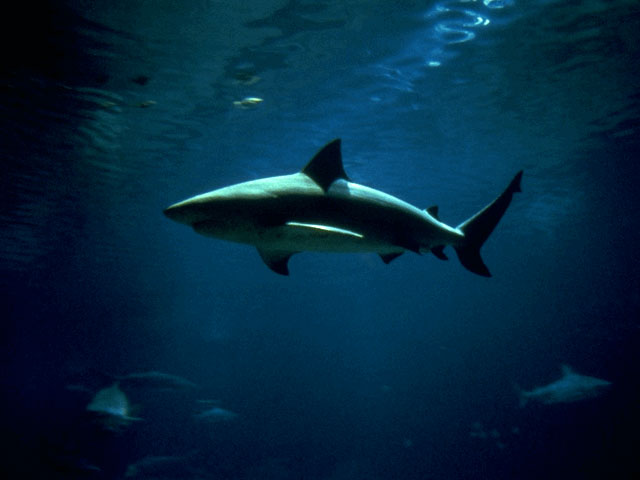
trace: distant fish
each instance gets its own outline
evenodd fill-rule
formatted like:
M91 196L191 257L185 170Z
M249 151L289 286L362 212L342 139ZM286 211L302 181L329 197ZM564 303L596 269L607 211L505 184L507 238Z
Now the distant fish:
M213 423L218 423L231 421L235 420L238 416L238 414L228 410L216 406L213 407L194 415L196 419Z
M234 106L244 109L255 107L264 101L262 100L264 99L257 97L246 97L241 100L235 101L233 103Z
M198 388L196 384L182 377L157 371L149 371L147 372L132 373L127 375L114 377L119 381L123 388L143 388L165 390L190 390Z
M104 428L113 431L117 431L126 426L133 421L138 421L142 419L131 416L131 408L128 400L126 396L119 387L117 382L110 386L98 391L86 408L86 410L97 415Z
M530 401L543 404L570 403L596 397L607 391L612 384L608 381L575 373L568 365L562 365L562 377L558 380L547 385L535 388L530 391L519 390L520 406L523 407Z
M81 478L85 479L96 478L103 478L104 473L101 468L95 465L85 458L68 454L66 455L59 455L51 458L50 463L57 473L62 475L66 478Z

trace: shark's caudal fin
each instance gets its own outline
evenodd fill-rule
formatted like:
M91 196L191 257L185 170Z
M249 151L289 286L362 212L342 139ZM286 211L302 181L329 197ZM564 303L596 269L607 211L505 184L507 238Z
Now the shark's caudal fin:
M456 252L460 261L465 268L472 272L485 277L490 277L491 275L480 255L480 249L494 229L506 211L512 199L513 194L517 192L521 192L520 183L523 171L517 173L503 193L499 196L490 204L470 218L458 226L457 228L463 232L466 240L463 245L455 247Z

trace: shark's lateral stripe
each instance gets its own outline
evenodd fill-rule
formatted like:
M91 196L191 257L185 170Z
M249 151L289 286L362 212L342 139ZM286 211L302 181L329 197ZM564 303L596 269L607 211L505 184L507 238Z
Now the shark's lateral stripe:
M276 273L288 275L288 260L293 254L304 251L349 252L377 252L386 264L408 250L419 254L430 250L438 259L447 260L444 249L448 244L454 248L463 266L478 275L491 276L480 255L480 248L492 232L510 205L513 194L521 191L520 186L522 171L518 172L504 191L485 208L455 228L439 221L437 206L422 210L386 193L365 186L350 182L343 167L340 140L336 139L329 143L318 152L299 173L250 181L226 187L193 197L170 206L164 213L173 220L192 226L196 232L212 237L254 245L265 263Z

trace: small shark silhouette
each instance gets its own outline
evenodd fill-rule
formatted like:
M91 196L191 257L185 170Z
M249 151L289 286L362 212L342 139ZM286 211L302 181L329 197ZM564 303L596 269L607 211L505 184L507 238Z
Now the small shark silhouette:
M234 412L227 410L217 406L214 406L210 408L194 415L195 419L206 421L212 423L216 423L232 421L238 418L238 414Z
M106 430L119 431L134 421L139 421L143 419L131 416L131 407L128 399L124 393L120 388L117 382L112 385L97 392L86 408L87 411L97 416L99 422Z
M171 219L191 226L197 233L226 240L254 245L267 266L276 273L288 275L288 261L293 254L303 251L347 252L377 252L386 264L407 251L419 253L431 251L438 259L447 260L443 248L448 245L453 246L462 265L473 273L487 277L492 276L480 256L480 249L507 210L514 193L520 192L521 171L517 173L508 186L493 202L470 218L454 228L438 221L438 206L422 210L386 193L349 181L343 166L340 139L336 139L321 149L300 172L290 175L258 179L226 187L193 197L168 207L163 213Z
M190 390L198 388L196 384L185 378L179 376L157 371L140 372L132 373L122 376L115 377L122 388L134 388L164 390Z
M581 375L576 373L568 365L562 365L562 377L558 380L547 385L535 388L530 391L518 390L520 402L520 406L524 407L527 403L531 401L543 404L570 403L596 397L607 391L612 384L608 381L588 376Z

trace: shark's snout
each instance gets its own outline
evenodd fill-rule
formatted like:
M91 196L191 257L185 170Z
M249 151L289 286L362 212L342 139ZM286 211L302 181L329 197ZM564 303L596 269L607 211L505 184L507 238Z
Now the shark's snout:
M170 206L164 210L164 214L170 219L179 223L188 225L192 225L202 219L203 215L198 206L189 200L180 202Z
M182 223L183 213L182 209L179 206L179 204L175 204L166 208L163 212L169 219Z
M189 226L193 226L202 222L211 220L215 218L218 212L217 204L216 200L199 194L198 196L187 199L172 205L164 210L164 214L172 220Z

